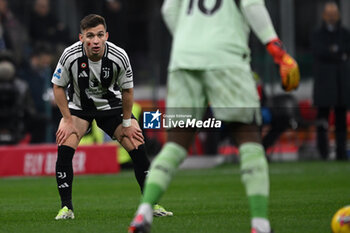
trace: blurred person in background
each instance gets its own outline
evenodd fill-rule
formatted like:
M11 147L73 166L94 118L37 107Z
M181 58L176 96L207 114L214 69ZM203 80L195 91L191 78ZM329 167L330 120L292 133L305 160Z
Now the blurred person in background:
M25 135L28 131L31 121L36 115L34 104L27 83L16 76L16 64L12 53L7 51L2 51L0 54L0 144L17 144Z
M8 0L0 0L0 50L11 50L13 54L13 58L16 63L20 64L23 56L23 52L28 44L28 36L27 32L23 26L17 18L12 12L8 5Z
M127 31L128 33L127 26L128 24L126 8L125 3L121 0L105 0L104 3L102 10L103 8L103 14L105 17L107 25L112 25L114 26L109 29L110 41L119 45L124 48L127 47Z
M349 62L350 48L350 34L348 30L341 25L339 9L335 2L327 2L324 7L322 17L323 21L321 27L316 30L312 35L311 43L314 57L314 73L313 104L318 108L317 123L317 146L322 159L328 159L330 154L328 133L329 125L329 117L331 109L334 109L335 119L336 157L337 160L343 160L347 159L346 149L347 133L347 129L346 118L347 110L350 106L350 66Z
M82 18L86 15L91 14L102 14L102 9L104 4L106 0L98 0L100 1L92 0L76 0L77 8L79 11L80 18Z
M102 0L98 1L94 0L76 0L77 9L79 9L79 15L81 15L81 18L86 15L91 14L98 14L102 15L105 19L107 25L113 25L113 27L109 27L108 31L110 36L109 37L109 41L118 45L126 49L130 42L127 43L128 14L126 7L126 3L125 0Z
M54 142L53 126L52 123L56 126L58 124L60 117L58 110L55 111L56 105L53 100L51 81L53 60L53 54L49 44L42 44L34 47L28 62L22 65L19 72L19 76L28 83L31 91L37 113L38 114L36 118L33 122L31 143ZM54 124L54 120L56 120L56 124Z
M269 128L262 140L262 143L266 151L270 148L273 147L279 138L286 130L291 129L295 130L298 125L298 114L299 116L298 108L298 104L296 99L293 95L287 94L279 94L270 97L265 104L262 103L263 108L262 109L263 120L266 120L269 122L263 122L268 124Z
M31 46L33 47L41 43L47 43L51 45L55 49L61 44L65 45L70 42L68 30L63 23L58 20L55 16L53 12L51 11L50 0L35 0L33 8L30 17L29 26L28 24L29 30L29 34L31 42Z

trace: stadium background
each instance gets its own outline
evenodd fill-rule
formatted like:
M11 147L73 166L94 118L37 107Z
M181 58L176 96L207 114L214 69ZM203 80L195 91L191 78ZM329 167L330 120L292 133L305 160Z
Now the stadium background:
M45 111L39 112L47 123L43 130L45 136L34 142L31 132L24 132L20 141L14 144L39 144L54 143L54 133L61 115L56 106L52 104L51 86L50 79L58 59L64 48L77 40L79 31L79 21L85 15L91 13L97 13L105 16L111 41L122 47L128 52L134 72L135 92L135 100L143 110L151 110L164 107L164 100L166 93L166 87L167 67L170 49L171 38L161 18L160 11L162 0L141 1L131 0L103 0L99 1L87 0L14 0L8 1L0 0L0 8L4 9L3 5L7 2L8 7L7 11L1 12L5 25L8 12L12 12L14 20L7 22L10 26L3 25L4 35L9 34L10 41L4 49L12 50L16 63L18 77L28 82L26 71L24 68L38 49L49 51L51 58L46 71L43 90L38 89L33 83L31 93L40 93ZM291 116L296 123L283 133L273 148L268 151L272 159L279 159L318 158L315 146L315 122L316 111L312 107L312 78L313 60L310 45L310 35L321 22L322 8L325 0L310 1L294 0L266 0L266 4L276 29L289 53L293 55L299 63L301 72L301 84L298 90L288 95L295 105L276 107L289 108L298 116ZM280 79L275 65L262 44L252 34L250 42L252 53L252 67L256 75L259 90L263 89L264 96L270 99L284 94L280 86ZM238 152L232 143L223 137L216 135L212 137L205 133L200 133L189 153L202 155L210 154L214 155L221 154L232 155ZM149 143L151 156L156 153L165 139L164 132L145 131ZM350 27L350 2L346 0L338 0L342 17L342 22L345 26ZM36 7L49 2L48 14L49 18L38 18L33 12ZM85 144L109 142L108 136L102 135L97 138L86 140ZM52 30L52 24L56 27L53 37L48 36L46 30ZM331 129L330 138L333 147L334 136ZM53 23L42 23L43 19L50 19ZM269 130L269 122L263 129L263 133ZM333 128L334 117L331 115L330 122ZM142 118L141 110L137 109L138 115Z
M136 80L136 86L143 85L164 85L166 82L166 69L170 44L170 37L161 18L159 10L163 0L151 0L146 2L134 0L118 0L120 7L114 14L107 10L105 2L109 1L77 0L51 0L51 13L61 22L67 27L67 36L71 42L77 40L79 31L79 21L86 13L98 13L113 19L112 24L107 26L109 31L113 30L109 39L127 50L130 55L135 72ZM312 59L309 40L310 34L321 22L322 7L326 0L303 1L304 0L265 0L266 4L271 16L274 25L289 52L296 57L301 66L302 76L302 80L306 80L311 78ZM264 47L253 37L252 41L253 61L253 66L256 71L263 76L264 80L268 82L274 80L269 70L272 67L266 67L267 62L272 64L265 52ZM34 4L34 0L12 0L8 1L9 7L27 30L30 21L31 13ZM350 3L346 0L336 0L340 7L343 23L346 27L350 28ZM58 41L65 42L66 38L57 38Z
M79 31L79 21L85 15L91 13L97 13L105 16L110 34L109 40L124 48L129 54L134 73L135 87L135 98L138 107L147 110L164 107L164 100L166 93L166 77L171 38L161 18L160 11L162 0L141 1L131 0L107 0L103 1L83 0L72 1L68 0L14 0L8 1L0 0L0 9L6 9L4 2L8 5L7 9L2 11L4 37L8 34L9 42L2 48L13 51L18 76L31 84L31 80L27 79L25 68L34 54L41 50L49 51L51 58L47 65L43 81L45 85L42 89L38 89L34 84L29 85L32 93L38 93L44 106L43 112L38 111L44 121L40 122L43 133L44 137L34 142L30 130L22 135L20 140L11 144L37 144L54 143L54 135L60 116L58 109L52 102L50 78L58 59L64 48L77 40ZM315 146L315 120L316 112L313 108L311 99L313 79L312 75L313 61L310 45L310 36L313 31L321 22L322 8L325 0L310 1L294 0L267 0L266 4L276 29L289 53L293 55L299 63L301 72L301 84L297 91L292 92L287 98L292 99L294 105L276 106L292 109L291 118L296 124L292 124L287 131L283 133L273 148L268 151L272 159L281 159L285 155L292 160L300 158L318 158ZM280 79L275 65L262 44L252 34L250 42L252 53L252 66L257 78L258 88L263 90L264 96L270 99L279 98L283 92L280 86ZM231 155L237 154L237 150L231 142L221 136L210 137L207 133L200 133L189 153L202 155L210 154L214 155L221 154ZM164 132L145 131L149 142L151 155L155 155L165 138ZM346 0L338 0L342 17L342 22L345 26L350 27L350 2ZM49 3L48 13L50 17L42 19L33 13L36 7ZM89 144L111 141L104 135L94 139L85 141ZM334 116L330 117L330 124L334 128ZM333 147L334 136L331 129L330 138ZM269 130L268 120L262 132ZM138 115L142 118L141 110L137 109ZM55 30L54 34L48 35L50 30ZM10 12L13 20L8 20ZM47 19L51 22L43 23ZM5 140L0 144L6 144Z
M26 133L18 143L9 145L3 142L0 148L0 233L63 232L125 232L139 201L139 191L132 171L127 169L128 160L120 161L123 152L110 142L99 144L108 140L99 132L87 141L88 146L81 146L74 159L74 169L77 174L94 174L87 176L76 176L73 193L75 202L76 218L73 222L53 222L58 207L59 199L53 175L57 149L53 141L59 115L49 98L45 100L46 110L42 112L49 123L42 141L32 144ZM272 149L268 153L273 161L270 165L271 183L271 222L277 232L290 233L330 233L330 220L336 210L349 203L349 176L350 168L348 162L320 161L315 148L315 112L312 106L311 98L313 77L312 72L313 63L309 40L310 34L321 21L322 6L325 0L265 0L273 22L288 51L295 56L300 65L302 80L299 89L291 94L297 101L296 107L301 115L297 129L292 127L283 133ZM209 138L217 143L207 143L208 134L200 133L190 151L191 156L186 160L179 173L161 203L175 213L175 218L155 220L153 232L237 232L248 232L248 206L240 180L236 149L227 139ZM65 27L62 33L48 43L53 57L47 75L47 88L49 88L52 72L60 54L65 47L78 39L80 18L88 13L97 13L106 16L111 40L126 49L130 57L135 77L135 95L138 106L147 110L164 106L164 99L166 92L166 73L171 39L160 16L161 0L120 0L115 12L106 7L109 1L99 0L51 0L51 12ZM35 0L7 0L8 5L19 24L10 24L8 30L16 32L11 49L15 57L18 74L29 61L36 46L29 34ZM253 55L252 68L262 78L266 95L275 96L282 93L276 68L258 40L252 35L251 46ZM155 153L164 139L164 132L146 131L151 152ZM350 28L350 0L338 0L344 25ZM334 135L330 132L330 141L334 142ZM117 162L116 154L119 162L124 163L122 169ZM3 12L0 11L0 18L3 23ZM95 175L95 174L112 173L112 175ZM5 1L0 0L0 10Z

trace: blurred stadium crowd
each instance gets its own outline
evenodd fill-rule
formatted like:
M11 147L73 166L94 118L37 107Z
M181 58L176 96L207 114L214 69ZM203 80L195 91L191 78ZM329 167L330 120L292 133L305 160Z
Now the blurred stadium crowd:
M136 99L141 102L145 100L158 101L164 98L163 92L166 81L167 68L171 39L161 18L160 10L163 0L140 1L136 0L0 0L0 100L2 108L0 115L0 129L8 128L13 134L7 134L0 130L0 144L13 144L23 141L33 143L54 142L54 134L60 118L60 113L54 102L51 90L51 76L60 55L65 47L78 40L79 22L82 17L90 13L96 13L105 17L108 26L107 30L110 34L109 40L126 50L129 54L135 77ZM297 0L265 0L266 4L276 29L287 49L296 59L299 63L302 77L301 85L298 91L285 99L292 98L291 102L297 101L296 107L301 103L308 108L312 106L311 94L313 61L310 39L311 34L321 23L323 5L327 0L315 0L311 1ZM253 35L251 39L252 57L252 66L263 82L264 92L267 97L273 97L281 93L278 74L271 59L266 53L263 47ZM337 0L342 17L342 24L350 28L350 0ZM152 90L149 95L143 90ZM291 125L293 129L293 122L287 119ZM24 137L29 132L29 138ZM305 114L315 114L311 112Z
M20 1L12 0L0 0L0 59L5 65L0 67L0 75L1 81L15 80L10 82L2 82L0 86L3 91L0 98L2 106L1 123L2 132L9 128L10 134L3 132L0 136L0 144L9 144L18 143L28 131L30 136L27 141L31 143L54 142L54 131L57 127L60 116L59 110L55 105L51 89L51 76L60 55L66 47L78 40L79 28L79 22L82 17L90 13L102 14L106 19L110 36L110 40L127 50L131 54L136 73L146 72L151 67L147 53L148 43L148 15L151 8L146 3L134 1L108 0L95 1L91 0L62 1L38 0ZM18 93L23 93L21 99L15 97Z

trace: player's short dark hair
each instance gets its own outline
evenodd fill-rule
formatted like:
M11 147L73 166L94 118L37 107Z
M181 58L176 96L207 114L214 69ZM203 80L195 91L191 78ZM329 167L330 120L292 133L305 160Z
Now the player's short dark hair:
M104 17L101 16L96 14L90 14L86 16L80 21L80 28L81 32L82 32L87 29L95 27L101 24L102 25L107 29L106 23Z

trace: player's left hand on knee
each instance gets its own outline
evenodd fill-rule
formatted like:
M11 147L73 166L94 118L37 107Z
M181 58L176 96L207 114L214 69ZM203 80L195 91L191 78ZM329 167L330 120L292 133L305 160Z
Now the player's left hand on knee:
M296 61L283 49L282 42L278 39L274 39L267 44L266 47L267 50L273 58L275 63L279 65L279 69L281 77L282 87L285 91L290 91L295 89L299 86L300 78L300 74L299 67Z
M68 138L69 136L73 134L77 136L77 138L80 138L78 131L72 122L72 121L67 120L63 119L62 120L56 133L56 142L58 145L62 145Z

